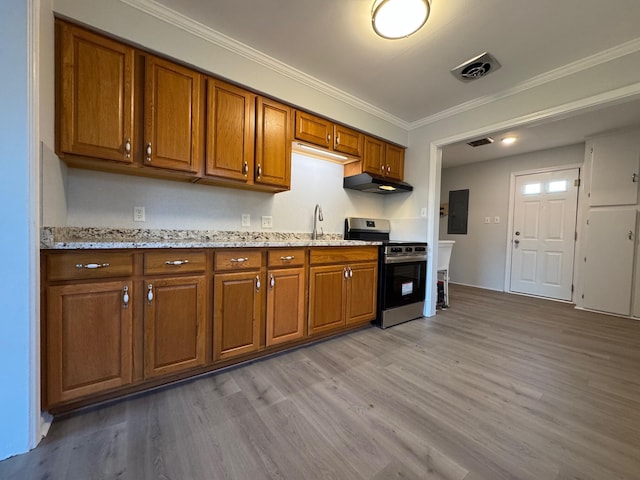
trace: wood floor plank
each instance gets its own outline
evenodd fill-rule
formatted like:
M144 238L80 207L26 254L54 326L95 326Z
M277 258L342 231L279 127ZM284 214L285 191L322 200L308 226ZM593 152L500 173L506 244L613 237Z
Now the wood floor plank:
M3 480L112 479L152 480L248 479L332 479L529 480L639 480L640 467L640 322L578 310L567 304L461 286L450 285L450 308L429 319L420 319L385 330L365 329L221 372L55 419L50 433L34 451L0 462L0 476Z

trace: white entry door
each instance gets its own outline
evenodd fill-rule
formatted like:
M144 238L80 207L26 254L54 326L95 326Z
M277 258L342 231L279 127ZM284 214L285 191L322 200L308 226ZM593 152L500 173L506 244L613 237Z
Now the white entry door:
M578 188L575 181L579 178L579 168L516 176L514 206L511 237L512 245L510 291L568 301L572 299L572 289Z

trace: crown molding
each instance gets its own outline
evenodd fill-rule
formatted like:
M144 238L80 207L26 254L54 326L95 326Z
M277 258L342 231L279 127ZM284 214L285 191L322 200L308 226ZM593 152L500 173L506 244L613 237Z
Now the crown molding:
M271 70L281 75L381 119L408 131L410 123L387 112L380 108L301 71L262 52L238 41L186 16L153 0L120 0L120 2L128 5L190 34Z
M603 51L533 77L513 87L495 94L483 96L441 111L435 114L410 123L408 128L410 131L467 111L480 107L501 99L506 98L553 81L575 74L621 57L640 51L640 37Z

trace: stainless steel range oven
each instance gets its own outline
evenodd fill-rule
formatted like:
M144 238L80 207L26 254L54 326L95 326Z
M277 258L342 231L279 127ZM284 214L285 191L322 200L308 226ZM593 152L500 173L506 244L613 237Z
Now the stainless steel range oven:
M379 253L378 302L376 324L382 328L386 328L415 318L422 317L425 297L427 257L427 242L405 242L389 241L391 223L387 220L350 217L345 220L345 239L378 241L382 242Z

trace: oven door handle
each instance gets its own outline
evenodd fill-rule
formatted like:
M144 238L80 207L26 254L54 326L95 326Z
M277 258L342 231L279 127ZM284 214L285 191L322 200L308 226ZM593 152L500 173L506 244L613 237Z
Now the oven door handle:
M384 259L384 263L387 264L414 263L419 262L427 262L427 255L420 255L418 256L386 256Z

